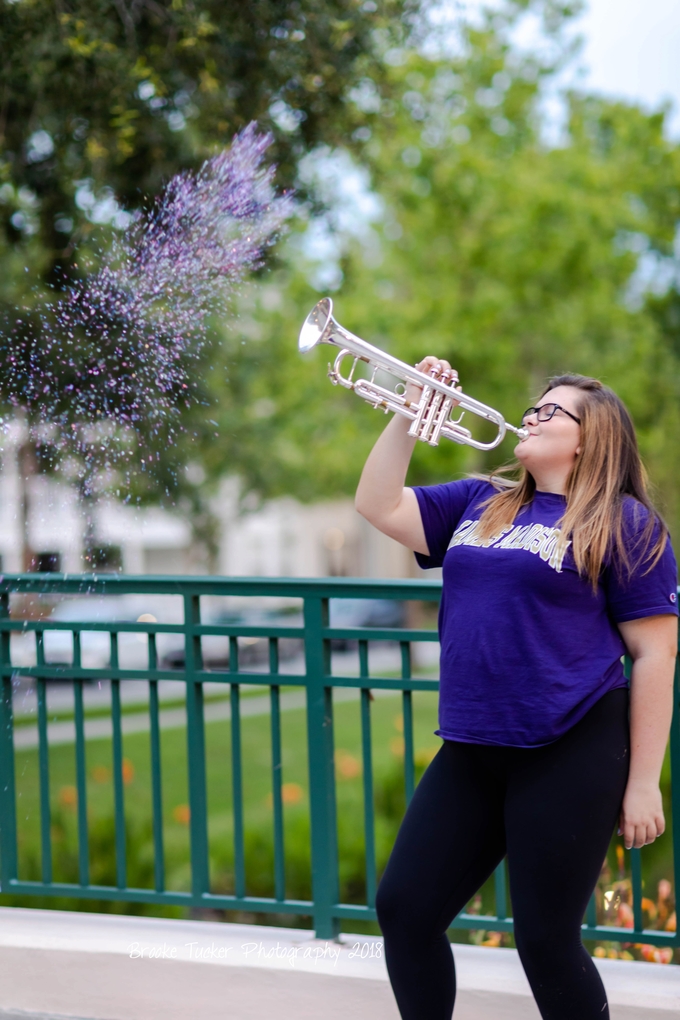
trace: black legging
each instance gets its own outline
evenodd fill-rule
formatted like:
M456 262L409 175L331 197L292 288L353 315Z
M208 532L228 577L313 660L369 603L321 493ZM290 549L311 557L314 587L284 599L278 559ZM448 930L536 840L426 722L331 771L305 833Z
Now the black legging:
M446 741L422 777L405 816L377 894L377 914L383 932L389 977L403 1020L451 1020L456 987L453 957L445 930L507 853L517 948L542 1017L547 1020L609 1020L605 990L592 960L581 943L580 928L618 817L627 778L629 757L628 690L618 689L604 695L581 721L555 742L540 748L495 747Z

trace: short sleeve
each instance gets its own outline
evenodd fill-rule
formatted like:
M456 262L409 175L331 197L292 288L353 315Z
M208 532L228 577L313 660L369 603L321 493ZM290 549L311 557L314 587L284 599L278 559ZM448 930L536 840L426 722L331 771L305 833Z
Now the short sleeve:
M417 497L430 556L415 553L419 566L425 569L441 566L452 536L468 506L479 496L480 500L493 492L492 485L473 479L462 480L432 486L412 488Z
M662 555L650 570L649 559L640 548L640 540L648 518L648 511L632 500L626 508L624 527L624 533L632 569L630 573L625 569L617 569L612 561L605 571L605 588L609 612L613 620L619 623L650 616L666 614L678 615L677 594L678 579L676 561L671 542L667 539ZM659 533L658 523L650 542L650 548L653 548Z

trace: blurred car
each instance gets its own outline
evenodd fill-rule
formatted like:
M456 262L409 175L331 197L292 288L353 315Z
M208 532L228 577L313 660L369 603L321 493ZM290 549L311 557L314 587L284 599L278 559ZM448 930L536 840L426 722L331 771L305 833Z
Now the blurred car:
M330 628L348 629L357 627L392 628L402 628L406 621L406 605L402 601L386 599L346 599L334 598L329 600ZM356 648L358 644L356 640L341 638L332 638L331 643L332 650L343 651Z
M49 617L42 621L45 663L49 665L67 666L73 664L73 629L50 629L50 623L71 624L80 632L81 667L87 669L105 669L111 665L111 640L109 631L87 630L87 624L116 623L121 625L118 635L118 661L121 669L148 669L149 645L146 633L125 631L124 625L131 623L171 622L178 627L177 632L158 633L156 637L157 662L160 669L184 669L186 658L181 606L177 605L175 612L168 613L167 606L157 607L150 596L78 596L60 602ZM201 624L250 627L298 628L303 626L302 613L270 612L255 610L234 614L212 611L206 606L201 617ZM204 668L216 670L229 669L230 641L228 634L202 635L201 649ZM238 637L240 667L267 666L269 659L269 642L267 637ZM36 646L34 633L28 632L13 633L11 647L12 661L15 666L30 666L36 663ZM302 638L283 638L279 642L279 659L284 662L302 653L304 646Z
M72 665L74 649L73 629L51 629L50 625L55 623L72 625L80 634L81 666L86 669L103 669L111 665L111 640L109 631L87 629L88 624L113 623L122 625L118 635L118 651L119 667L126 669L146 669L148 665L148 641L146 635L123 630L124 625L141 621L156 622L157 616L150 609L155 608L147 597L123 596L87 596L66 599L57 605L49 617L41 621L45 662L49 665ZM36 662L36 646L34 633L26 631L13 636L11 649L13 665L30 665Z
M247 611L236 614L203 612L201 622L206 625L238 627L286 627L295 628L303 626L302 613L293 614L259 611ZM228 636L208 635L201 638L201 646L204 667L210 669L228 669L230 658L230 642ZM269 658L269 642L267 637L238 637L238 659L240 667L267 665ZM185 664L185 643L180 639L171 647L165 647L160 658L162 668L183 669ZM301 638L287 638L279 640L279 660L284 661L302 653L304 645Z

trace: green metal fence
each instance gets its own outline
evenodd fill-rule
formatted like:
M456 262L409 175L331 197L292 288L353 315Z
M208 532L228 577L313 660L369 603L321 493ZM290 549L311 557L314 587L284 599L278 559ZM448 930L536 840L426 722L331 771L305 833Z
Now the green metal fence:
M401 691L404 729L404 786L407 802L415 789L413 692L438 690L438 680L412 677L411 643L438 641L432 629L330 627L329 599L379 599L438 602L441 588L437 581L311 580L39 575L5 575L0 580L0 891L17 895L41 895L311 916L318 938L335 937L343 920L374 920L377 881L372 760L371 690ZM245 683L269 690L275 896L249 896L246 885L241 727L241 687ZM334 764L333 692L339 688L356 688L360 693L366 903L339 903L338 850ZM131 679L148 681L154 854L154 888L130 888L127 881L121 699L121 683ZM180 679L186 686L191 891L179 892L165 888L158 681ZM281 686L300 685L305 689L309 778L312 901L286 898L281 752ZM100 886L90 883L83 684L110 679L116 862L116 886ZM234 895L219 895L210 891L204 716L204 685L229 685L231 713L231 753L235 886ZM47 687L55 679L73 683L79 878L77 885L53 881ZM28 676L36 679L42 880L21 881L18 870L13 693L15 679ZM16 618L10 611L10 597L82 595L181 596L184 609L182 623L66 621ZM304 617L300 626L264 622L260 625L201 622L201 599L207 596L270 597L301 599ZM677 932L643 929L641 851L629 853L634 928L598 925L594 899L583 927L584 937L675 946L680 944ZM503 864L495 872L495 915L460 913L452 927L510 932L512 928ZM399 642L401 676L376 676L369 673L369 643ZM331 669L331 639L358 642L359 676L335 675ZM105 668L83 667L80 642L87 631L109 634L110 658ZM265 639L268 643L268 669L257 672L239 667L239 639ZM118 651L121 634L141 634L147 650L145 668L121 669ZM157 646L159 634L180 634L185 649L183 670L160 668ZM66 630L72 635L72 664L56 666L45 659L45 633ZM228 667L221 670L203 668L202 639L216 636L229 639ZM10 634L35 632L36 665L12 664ZM279 643L292 638L302 642L304 669L298 674L280 671ZM673 775L680 775L680 685L676 668L674 716L670 749ZM676 831L680 816L680 789L675 788L669 830ZM680 836L674 842L674 889L680 876Z

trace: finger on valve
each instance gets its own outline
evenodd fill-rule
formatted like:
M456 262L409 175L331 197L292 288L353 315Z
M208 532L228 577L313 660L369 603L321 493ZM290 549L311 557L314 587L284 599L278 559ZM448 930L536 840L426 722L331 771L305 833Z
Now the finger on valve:
M415 366L416 370L438 382L455 387L458 380L458 374L450 365L448 361L432 356L427 356ZM413 379L408 381L404 395L407 401L414 404L420 401L423 388L419 381Z
M434 356L427 356L416 366L417 370L424 374L428 375L437 381L452 384L457 383L458 379L458 375L447 360L438 358Z

